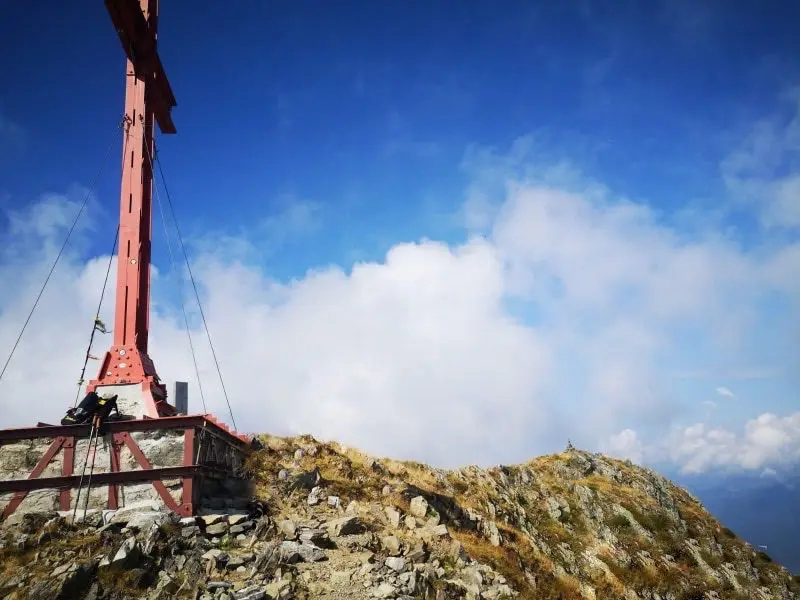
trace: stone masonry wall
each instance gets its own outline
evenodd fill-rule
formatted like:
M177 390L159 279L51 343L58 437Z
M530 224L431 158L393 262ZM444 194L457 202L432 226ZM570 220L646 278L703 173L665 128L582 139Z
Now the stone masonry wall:
M0 480L26 479L32 470L47 450L52 442L52 437L42 439L21 440L17 442L0 446ZM57 509L58 492L53 490L36 490L30 492L17 510L26 512L30 511L51 510ZM63 456L63 449L53 459L39 477L53 477L61 475ZM0 510L4 509L13 496L13 493L0 494Z
M132 432L131 435L154 468L180 466L183 462L184 431L180 430L158 430L142 432ZM0 446L0 480L21 479L27 478L32 470L51 444L52 439L30 439ZM151 501L159 507L163 507L163 502L150 482L118 485L119 507L144 501ZM16 511L20 513L59 510L59 491L54 489L30 491ZM111 436L107 435L98 442L93 473L102 473L111 471L110 452ZM92 485L88 508L106 508L109 486L98 486ZM88 438L76 440L74 468L74 475L80 475L87 455ZM40 477L61 476L64 453L63 447L47 466ZM121 446L120 465L122 472L141 469L127 446ZM177 503L182 503L182 483L180 479L163 481ZM13 497L13 493L0 494L0 511L6 506ZM71 502L74 508L78 490L72 489ZM80 499L80 508L85 504L85 486ZM85 471L88 478L92 458L89 454L89 465Z

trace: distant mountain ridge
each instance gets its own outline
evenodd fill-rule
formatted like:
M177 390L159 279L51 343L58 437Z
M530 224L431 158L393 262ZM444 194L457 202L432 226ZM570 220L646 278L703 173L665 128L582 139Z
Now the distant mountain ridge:
M676 477L678 481L698 497L712 514L756 548L761 549L796 574L800 574L800 470L795 470L774 475L748 474L744 473Z

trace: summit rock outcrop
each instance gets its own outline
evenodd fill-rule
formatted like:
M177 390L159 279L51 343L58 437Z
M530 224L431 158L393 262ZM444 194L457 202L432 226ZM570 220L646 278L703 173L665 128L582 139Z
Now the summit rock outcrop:
M335 443L322 443L309 436L286 438L261 436L263 447L249 458L247 470L256 483L256 495L247 511L217 510L182 520L144 505L78 515L77 523L61 513L14 515L0 526L0 597L12 599L81 598L96 600L191 598L195 600L328 599L549 599L670 600L729 599L800 600L799 579L723 527L691 494L651 470L573 448L517 465L444 471L413 462L377 459Z

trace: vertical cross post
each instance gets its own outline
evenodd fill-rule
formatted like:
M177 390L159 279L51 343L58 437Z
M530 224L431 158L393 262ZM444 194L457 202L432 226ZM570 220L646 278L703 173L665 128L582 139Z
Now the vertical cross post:
M166 403L167 393L148 354L150 299L150 268L151 262L154 131L156 122L162 133L176 133L170 114L176 102L157 52L158 0L104 0L127 58L125 107L117 272L116 303L112 345L105 356L97 379L90 382L86 391L97 391L101 387L121 396L120 410L135 412L134 416L156 417L174 413L174 408Z

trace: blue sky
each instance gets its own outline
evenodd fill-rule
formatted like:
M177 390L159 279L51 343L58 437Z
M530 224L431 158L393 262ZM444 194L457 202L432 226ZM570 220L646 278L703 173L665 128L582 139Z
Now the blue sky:
M417 3L237 3L229 10L169 0L161 8L160 53L179 104L173 113L178 135L160 138L161 155L184 233L188 234L226 364L252 428L311 431L365 445L367 449L444 462L517 460L573 441L651 462L758 469L800 456L797 284L800 171L800 45L792 31L800 13L797 3L713 2L592 3ZM5 275L29 273L16 290L0 293L0 341L14 340L16 320L35 294L36 277L101 164L105 164L86 223L64 265L62 302L81 315L93 309L75 281L94 283L113 236L118 181L119 123L124 95L123 55L103 5L75 7L47 1L47 20L18 3L0 2L0 195ZM193 378L181 353L186 354L171 281L158 275L152 351L177 378ZM170 270L159 222L154 223L155 263L161 273ZM455 421L443 430L418 424L417 410ZM83 329L62 331L82 356ZM76 362L66 356L61 377L71 383ZM26 352L35 354L47 335L33 333ZM263 367L277 383L248 382ZM383 406L384 420L368 418L372 405Z
M669 210L690 201L717 204L721 185L713 170L729 149L729 138L762 114L776 110L776 93L797 70L797 42L792 42L792 3L774 4L769 9L743 2L735 12L712 3L653 4L648 8L601 8L592 3L530 8L530 3L504 3L504 9L477 2L434 4L433 8L408 10L403 3L354 3L346 10L328 3L301 3L276 9L275 3L240 3L228 13L171 1L161 9L161 53L179 102L174 116L181 135L162 140L175 192L202 199L202 215L234 232L242 223L222 199L235 196L243 210L277 211L285 195L322 203L332 219L342 218L342 205L351 206L360 232L366 223L376 236L392 241L427 234L458 236L445 222L432 232L430 217L453 208L440 197L456 198L466 182L458 167L469 144L505 147L522 134L539 133L554 157L567 157L614 188ZM2 71L11 82L2 98L3 110L27 131L27 152L6 158L8 193L21 200L41 191L31 186L61 188L69 177L86 183L102 159L122 103L122 54L103 6L76 10L51 2L52 19L43 20L28 9L8 3L4 9L4 44L26 52L4 52ZM312 264L329 258L328 249L307 258ZM341 253L349 245L344 233L335 241ZM105 182L111 194L116 180L109 175ZM677 177L681 182L681 195L672 193Z

